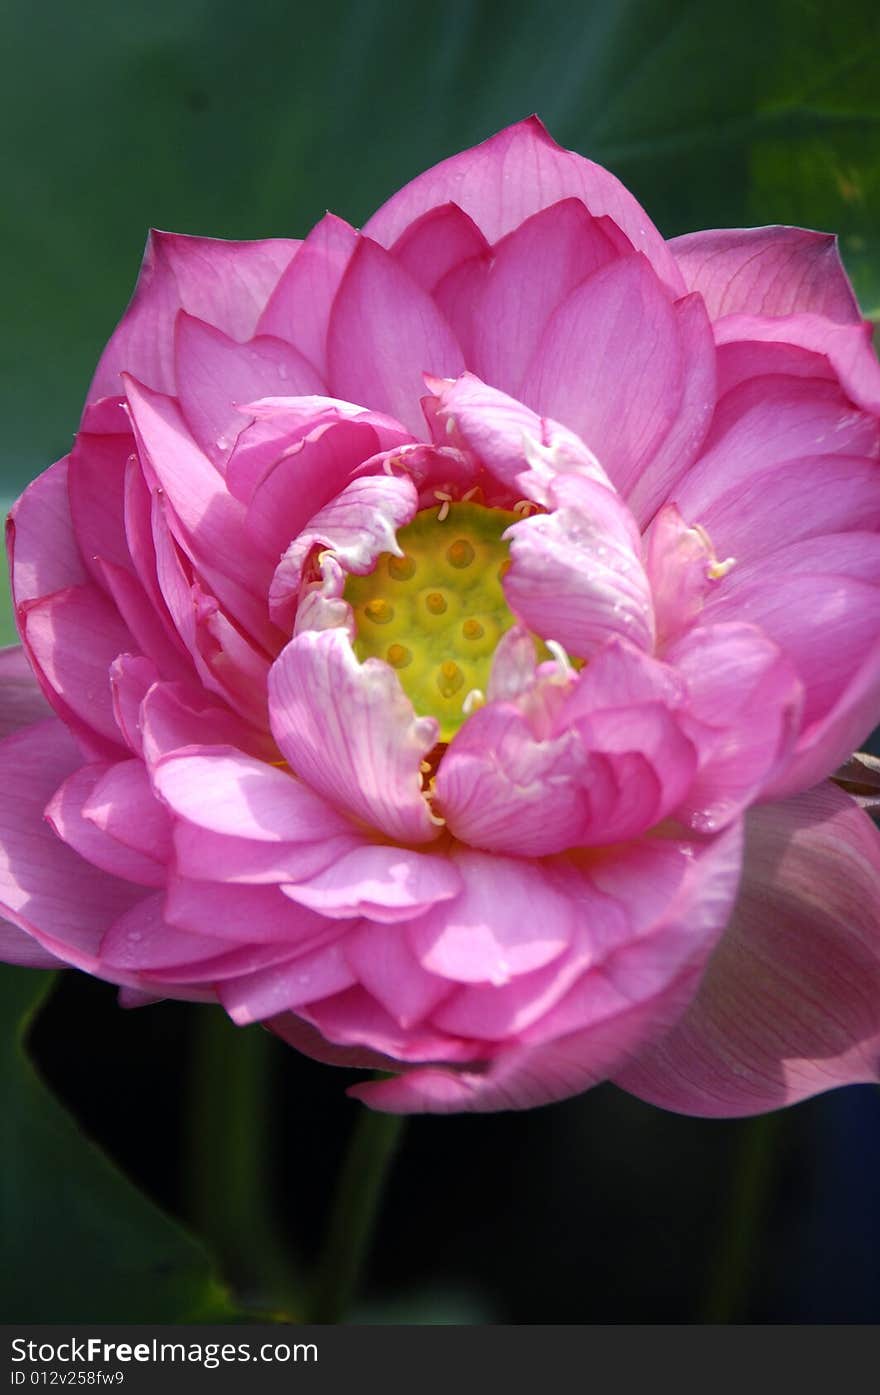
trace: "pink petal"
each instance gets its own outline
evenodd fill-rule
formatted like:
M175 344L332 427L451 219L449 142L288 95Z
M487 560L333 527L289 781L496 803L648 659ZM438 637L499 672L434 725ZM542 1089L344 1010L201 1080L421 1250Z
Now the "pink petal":
M52 711L44 697L23 649L19 645L0 649L0 740L22 728L52 715Z
M656 850L647 842L628 849L620 860L617 892L647 900L651 908L653 934L645 941L629 941L622 960L614 955L602 973L584 975L577 986L528 1031L534 1041L509 1044L479 1069L444 1069L433 1065L408 1071L393 1079L355 1086L348 1092L375 1108L397 1112L479 1112L532 1107L578 1093L606 1078L648 1041L656 1039L676 1021L694 993L698 972L729 914L739 872L739 838L736 829L706 845L693 845L687 859L677 851L677 863L687 865L685 876L674 879L672 900L658 900L656 883L643 864L654 862ZM553 1023L580 1023L577 1029L556 1034Z
M124 518L126 469L135 445L127 428L124 433L98 435L79 431L69 458L67 474L69 510L81 556L93 579L103 586L99 560L131 572L132 564L126 538ZM120 411L120 426L128 427L128 420Z
M355 831L312 842L265 842L232 835L221 835L184 822L178 822L174 830L175 865L181 876L196 881L215 881L224 885L236 884L271 885L309 877L322 870L359 845L362 839Z
M635 199L612 174L590 161L557 146L536 116L507 128L475 148L449 158L419 176L392 197L367 223L364 232L387 247L393 244L406 228L428 210L453 201L468 214L492 243L540 210L567 198L580 198L595 217L609 215L638 251L643 251L655 265L658 273L679 294L682 280L665 243Z
M46 969L55 969L66 967L65 962L44 948L29 934L4 920L0 920L0 962L29 968Z
M746 381L725 396L717 411L701 457L674 490L674 498L686 520L699 523L721 489L744 488L753 476L790 461L822 455L876 457L880 452L880 426L876 420L855 409L834 384L813 380L772 376Z
M480 319L479 309L491 261L491 253L487 251L471 258L452 268L433 290L433 299L448 323L461 349L466 363L474 362L476 335Z
M228 746L237 748L249 756L260 756L270 761L277 760L277 749L268 734L259 732L245 723L239 715L212 703L206 694L193 687L187 688L177 684L159 683L143 695L139 721L143 736L143 750L148 763L155 764L162 756L188 746Z
M870 322L840 325L830 324L824 316L803 313L771 318L751 314L726 316L714 327L718 346L793 345L827 359L850 399L868 412L880 413L880 365L872 345L872 326Z
M165 866L171 858L171 822L165 808L155 797L146 768L141 760L120 761L106 769L85 799L82 809L83 817L103 832L125 846L139 852Z
M419 962L409 945L404 929L371 921L348 932L344 942L344 952L359 981L378 1003L406 1030L415 1027L455 990L449 981L428 972Z
M701 833L713 832L753 802L791 755L800 722L802 687L791 664L761 630L749 625L729 624L693 629L668 650L666 658L688 682L688 712L703 728L693 736L699 751L699 772L677 814Z
M43 817L44 807L61 783L82 764L82 756L70 734L58 720L50 719L19 731L0 744L0 909L14 924L30 934L48 951L90 972L95 966L95 957L103 932L120 914L143 897L143 889L103 873L61 843Z
M293 904L274 886L228 885L218 881L200 881L176 877L169 882L164 913L166 922L187 931L241 944L257 943L287 945L291 956L300 946L310 947L315 940L338 932L323 917Z
M106 829L98 826L85 815L85 807L109 767L101 765L87 765L78 770L63 783L46 806L45 817L56 834L77 853L102 870L116 877L148 887L161 887L165 884L166 870L162 860L121 842Z
M120 392L120 373L130 373L155 390L174 393L173 325L181 308L237 339L250 339L269 296L299 244L282 239L245 243L184 236L154 231L150 233L138 281L131 303L102 356L88 394L89 403Z
M567 848L577 842L590 817L590 797L585 787L592 772L578 732L572 731L537 740L526 717L509 704L493 702L475 712L453 740L440 765L436 780L436 800L455 838L474 846L524 856L539 856Z
M683 358L683 389L678 412L667 433L641 468L627 495L627 504L641 526L649 522L676 484L697 457L711 425L717 394L717 357L712 337L712 329L702 299L695 294L676 302L674 307Z
M248 423L247 415L239 409L242 404L270 395L296 395L323 392L324 386L321 377L304 356L282 339L261 335L241 344L209 325L182 312L176 321L175 332L177 395L186 420L198 445L217 464L225 462L240 432Z
M298 1009L298 1016L317 1027L325 1039L335 1046L356 1046L375 1054L356 1064L370 1063L378 1052L381 1056L396 1058L396 1062L377 1062L380 1069L396 1068L400 1061L427 1061L439 1059L470 1061L482 1055L484 1045L449 1037L423 1024L404 1027L359 985L319 1002L311 1002ZM332 1056L319 1057L338 1063L340 1057L334 1052ZM315 1054L310 1045L305 1048L311 1054Z
M873 640L865 648L863 661L853 673L823 717L801 735L793 758L766 790L767 797L779 798L808 789L833 772L868 735L876 724L877 713L880 708L880 642Z
M163 610L159 613L137 578L129 571L97 558L96 569L101 579L104 590L108 593L132 639L131 648L150 659L166 679L192 679L192 669L189 657L175 635L170 634Z
M290 545L276 570L271 586L269 600L271 614L277 626L291 627L304 567L313 549L319 547L329 549L345 571L364 576L372 570L380 554L386 552L403 556L396 538L396 530L413 519L418 506L418 497L412 481L406 476L377 475L356 479L315 515Z
M101 974L109 978L126 977L130 979L144 973L150 974L160 971L192 970L196 965L206 961L211 964L229 948L228 943L211 935L191 934L167 924L164 918L164 894L156 894L145 899L115 920L101 940L99 961Z
M269 563L249 540L244 527L244 509L240 502L229 494L219 473L192 439L177 404L173 399L154 393L126 377L126 390L142 462L154 478L182 531L182 540L191 542L200 557L215 563L221 560L224 574L248 590L256 592L268 579Z
M574 933L575 909L540 866L527 861L490 855L456 844L452 856L464 882L464 889L454 901L437 906L407 927L410 944L426 970L456 982L506 983L511 977L541 967L565 951Z
M566 297L551 319L524 381L523 400L534 409L561 422L577 433L599 460L621 493L627 493L673 424L681 409L684 361L678 319L667 294L644 257L622 257L592 275Z
M650 583L655 615L657 652L665 655L666 647L692 625L712 591L724 574L724 565L720 566L709 536L701 526L691 527L686 524L674 503L663 507L654 519L647 538L646 570Z
M741 620L760 626L791 660L805 686L804 727L825 716L859 668L880 627L880 539L872 534L855 533L799 541L741 569L734 568L707 605L703 617L711 622Z
M448 438L460 441L508 490L547 505L549 484L560 474L576 474L611 487L610 481L595 457L574 434L557 423L543 419L520 402L490 386L468 372L451 383L437 381L436 416Z
M840 323L853 323L860 319L859 309L837 251L837 239L831 235L788 226L773 226L753 229L711 230L674 238L669 244L689 290L701 292L712 319L741 312L772 316L806 312L820 314Z
M115 610L100 591L92 585L81 585L28 604L21 617L23 637L47 686L47 694L61 715L72 714L79 728L99 734L109 753L121 739L114 715L110 685L110 666L120 652L130 652L134 646L131 636Z
M373 429L379 442L368 454L406 443L413 439L398 422L380 413L369 411L358 405L323 396L269 397L247 404L247 415L254 418L238 438L227 467L226 480L230 492L246 504L252 502L256 490L264 480L305 442L318 439L324 430L348 422ZM309 511L313 513L323 500L316 498Z
M716 496L705 507L700 517L721 557L734 556L738 564L752 562L802 539L857 530L876 531L880 528L880 472L876 461L857 457L820 455L811 457L800 456L760 472L726 490L720 480Z
M452 202L440 207L431 209L406 228L390 250L393 256L425 291L432 293L440 282L463 263L475 257L481 257L489 251L489 245L472 219Z
M424 393L424 373L453 377L464 369L462 354L451 330L429 296L387 253L367 238L362 238L349 264L333 306L328 332L328 378L333 394L392 415L419 438L426 435L420 401Z
M273 335L290 343L304 355L322 376L326 377L327 359L327 330L332 304L346 268L357 244L357 233L343 220L328 212L313 228L279 281L260 319L259 333Z
M509 605L522 623L545 639L557 640L571 654L588 659L613 635L625 636L634 645L649 650L654 644L654 620L650 586L641 561L639 536L629 512L613 491L590 480L562 474L550 485L553 512L527 518L506 531L512 563L503 583Z
M317 792L343 810L403 842L419 843L433 840L438 832L421 792L420 764L437 740L437 722L432 718L416 718L391 667L373 658L359 665L346 635L341 630L301 633L284 649L269 673L269 700L272 731L291 768Z
M10 557L12 595L16 606L86 582L88 578L73 531L68 491L68 462L66 458L57 462L30 484L13 507L7 525L7 544Z
M449 900L461 890L461 876L452 862L445 857L375 844L362 844L311 877L282 887L283 892L292 900L333 919L364 917L372 921L391 923L414 918L439 901Z
M247 1025L343 991L354 984L355 976L346 959L342 946L337 941L303 954L288 962L229 981L221 986L219 997L236 1025Z
M247 511L247 528L266 552L274 557L280 557L313 517L325 508L351 481L353 473L363 461L379 451L379 435L368 422L338 421L317 430L301 440L283 456L257 485Z
M579 283L617 257L620 249L614 239L614 225L606 232L607 220L593 219L581 201L571 197L538 212L517 227L495 247L491 268L480 301L471 364L481 378L517 398L521 392L526 373L553 311Z
M173 754L160 759L153 772L154 788L175 815L212 832L269 842L309 842L347 832L349 827L307 787L280 769L227 748L222 747L191 753Z
M147 692L158 676L155 665L149 659L122 654L112 663L110 671L110 682L114 716L121 735L133 753L139 757L143 757L143 743L140 721L141 704Z
M730 924L714 956L694 1003L676 1028L658 1044L645 1051L616 1079L625 1089L665 1108L706 1116L733 1116L760 1113L853 1081L877 1081L880 1056L880 835L850 797L829 784L782 803L750 811L742 890Z

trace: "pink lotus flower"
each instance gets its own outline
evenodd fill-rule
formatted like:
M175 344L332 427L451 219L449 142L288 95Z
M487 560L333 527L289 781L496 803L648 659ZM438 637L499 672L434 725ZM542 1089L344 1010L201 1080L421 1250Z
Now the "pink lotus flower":
M423 174L380 209L361 234L330 214L304 240L235 244L162 234L152 236L134 299L100 361L72 452L28 487L10 518L13 589L23 648L4 654L0 799L5 957L37 966L65 962L120 984L127 1004L168 996L220 1002L238 1024L262 1022L312 1056L392 1072L353 1093L392 1112L520 1108L568 1096L606 1078L672 1109L727 1116L769 1109L842 1083L877 1079L880 1056L880 842L868 816L829 777L871 729L880 711L880 368L830 236L786 227L700 233L666 242L614 176L556 145L533 119Z

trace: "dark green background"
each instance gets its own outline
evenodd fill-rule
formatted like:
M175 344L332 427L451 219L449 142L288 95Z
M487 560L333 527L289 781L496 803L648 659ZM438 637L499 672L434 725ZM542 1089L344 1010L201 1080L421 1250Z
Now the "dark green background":
M15 2L3 12L1 100L3 305L0 491L6 499L69 446L92 367L132 288L148 226L237 238L303 234L328 206L356 224L420 169L536 109L558 140L608 165L631 187L663 231L783 221L837 231L866 314L880 315L880 16L877 0L765 0L733 5L679 0L448 0L440 6L389 0L324 0L319 4L160 0L148 4ZM793 1111L778 1125L705 1124L669 1118L608 1091L513 1120L421 1121L410 1130L376 1267L375 1313L487 1321L688 1321L709 1315L868 1321L878 1308L869 1255L878 1238L860 1207L830 1219L816 1200L832 1178L841 1198L858 1196L859 1167L879 1149L876 1095L859 1090ZM172 1005L123 1016L106 988L69 976L33 1036L41 1066L85 1125L147 1187L208 1240L241 1299L297 1305L273 1239L291 1235L300 1268L318 1241L328 1182L355 1108L340 1101L340 1078L200 1011ZM228 1310L202 1250L158 1215L78 1134L13 1045L4 1061L7 1096L2 1167L8 1253L1 1315L11 1318L179 1318ZM7 1035L42 987L40 975L3 973ZM828 1133L859 1161L842 1164Z

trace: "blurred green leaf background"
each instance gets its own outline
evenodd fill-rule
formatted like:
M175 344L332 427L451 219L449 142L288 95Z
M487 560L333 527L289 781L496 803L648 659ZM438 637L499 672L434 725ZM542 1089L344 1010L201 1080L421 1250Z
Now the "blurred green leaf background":
M535 110L559 141L607 165L626 182L667 236L700 227L787 222L836 231L866 314L880 316L880 6L872 0L746 0L723 6L708 0L453 0L436 7L395 0L325 0L319 5L260 0L160 0L7 2L2 19L3 81L0 90L4 208L0 238L3 277L1 492L5 501L70 446L85 389L101 348L130 295L148 226L226 237L302 236L327 207L357 224L419 170ZM54 1246L42 1271L42 1318L57 1321L79 1314L72 1255L89 1249L84 1233L100 1211L107 1230L132 1249L134 1270L165 1266L149 1300L138 1278L120 1279L130 1320L191 1313L214 1283L203 1253L77 1136L20 1053L7 1060L9 1099L6 1199L22 1233L53 1195ZM576 1121L564 1136L586 1148L589 1134L576 1104L533 1116L530 1138L551 1119ZM112 1269L86 1306L92 1316L121 1314ZM649 1114L630 1102L608 1127L632 1129ZM0 602L4 641L13 636L8 604ZM460 1285L439 1306L461 1313ZM337 1076L326 1072L326 1091L339 1094ZM85 1263L86 1283L98 1284L96 1266ZM406 1280L387 1310L400 1311ZM77 1039L66 1050L76 1067Z

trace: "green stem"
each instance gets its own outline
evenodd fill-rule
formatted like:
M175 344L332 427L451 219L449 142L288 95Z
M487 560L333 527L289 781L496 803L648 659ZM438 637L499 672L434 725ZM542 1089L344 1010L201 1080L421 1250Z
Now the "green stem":
M193 1224L217 1257L240 1303L255 1310L292 1317L301 1314L302 1295L291 1273L291 1262L274 1216L273 1193L269 1164L274 1152L271 1068L272 1038L259 1027L238 1029L218 1010L202 1009L195 1017L188 1124L188 1212Z
M390 1165L402 1134L403 1118L362 1109L355 1126L349 1150L341 1171L324 1248L318 1267L309 1320L318 1323L339 1323L343 1321L355 1292L369 1246Z
M780 1114L770 1114L743 1121L734 1160L733 1171L704 1299L702 1321L708 1324L727 1324L745 1320L750 1290L757 1262L763 1223L776 1171L777 1147L780 1128Z

